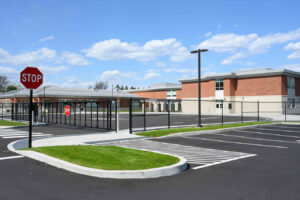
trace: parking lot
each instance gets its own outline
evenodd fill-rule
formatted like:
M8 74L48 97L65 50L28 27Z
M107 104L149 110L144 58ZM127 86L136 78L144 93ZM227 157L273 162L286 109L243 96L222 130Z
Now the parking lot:
M144 149L151 148L163 152L170 151L177 154L182 154L188 161L191 169L174 176L143 180L118 180L94 178L72 173L23 157L5 159L5 158L17 155L6 150L6 144L19 138L7 138L9 133L1 131L0 141L1 149L0 156L4 159L0 159L0 199L112 199L215 199L232 199L261 200L270 199L275 200L292 199L299 199L300 172L299 168L300 144L296 141L300 139L300 126L294 125L264 125L236 130L205 134L201 133L189 134L156 139L114 143L113 145L137 147L141 144ZM37 134L50 134L55 135L60 134L64 131L70 134L82 131L90 131L90 129L70 129L54 127L46 132L42 132L43 128L35 127L33 131ZM17 136L18 132L12 132Z

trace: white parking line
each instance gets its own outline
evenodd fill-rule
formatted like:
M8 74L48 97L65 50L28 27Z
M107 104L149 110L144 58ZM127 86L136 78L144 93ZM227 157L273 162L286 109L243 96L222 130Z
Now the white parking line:
M229 162L240 159L245 158L256 156L255 154L251 154L251 155L242 156L237 158L233 158L231 159L218 162L210 164L208 164L200 166L195 167L192 169L198 169L211 166L224 163Z
M209 133L213 135L218 135L228 137L234 137L248 139L256 140L267 141L276 142L291 143L297 143L298 145L298 142L297 142L282 140L266 139L262 138L250 137L244 136L232 135L217 133Z
M250 143L238 142L230 141L222 140L214 139L202 138L194 137L186 136L182 136L183 138L194 139L202 140L207 141L212 141L226 143L230 143L244 145L256 146L263 147L277 148L284 149L289 147L280 146L268 145L259 144L255 143Z
M294 127L281 125L277 126L265 126L263 127L274 128L284 128L286 131L286 127L288 129L296 129L300 131L300 124L299 122L299 127Z
M274 131L287 132L291 132L300 133L300 131L296 131L286 130L270 129L264 128L257 128L254 127L250 129L266 130L269 131Z
M249 133L252 133L262 135L267 135L281 137L294 138L298 139L296 138L300 138L299 136L284 135L280 134L276 134L268 133L253 131L247 131L237 130L233 130L233 132Z
M8 157L4 157L0 158L0 160L4 160L11 159L21 158L25 156L10 156Z

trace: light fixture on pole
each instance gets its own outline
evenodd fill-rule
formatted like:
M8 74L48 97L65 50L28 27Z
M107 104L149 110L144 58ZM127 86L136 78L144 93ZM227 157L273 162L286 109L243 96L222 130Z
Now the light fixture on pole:
M201 118L201 52L205 52L209 50L207 49L199 49L197 50L192 51L189 53L193 54L198 53L198 126L201 127L202 127Z

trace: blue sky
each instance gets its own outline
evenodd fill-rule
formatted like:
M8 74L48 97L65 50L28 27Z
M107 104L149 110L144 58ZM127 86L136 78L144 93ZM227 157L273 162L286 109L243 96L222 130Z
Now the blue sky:
M229 72L240 69L268 67L277 69L284 68L300 71L300 1L294 0L279 1L275 0L255 1L224 0L206 1L166 1L161 0L141 1L106 1L102 0L76 1L62 0L58 1L8 0L2 0L0 10L0 74L8 76L12 83L18 83L19 72L27 66L38 66L44 74L46 84L56 85L64 87L85 87L101 80L108 81L110 85L115 84L143 87L160 82L175 82L179 79L195 77L197 72L197 57L188 52L198 48L207 48L211 50L202 55L202 74Z

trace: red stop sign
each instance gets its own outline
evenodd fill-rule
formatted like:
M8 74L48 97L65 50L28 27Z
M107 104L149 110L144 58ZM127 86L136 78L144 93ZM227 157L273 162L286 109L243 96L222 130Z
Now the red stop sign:
M65 115L68 116L69 116L70 112L70 108L69 105L66 105L65 108Z
M26 67L20 74L20 82L28 89L37 89L43 82L43 75L38 68L32 67Z

